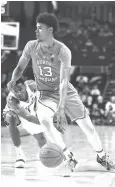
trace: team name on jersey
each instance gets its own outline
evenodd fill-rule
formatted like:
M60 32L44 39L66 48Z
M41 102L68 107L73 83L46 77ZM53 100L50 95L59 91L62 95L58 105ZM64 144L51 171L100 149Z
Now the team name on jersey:
M37 79L40 80L47 82L54 82L59 78L56 77L52 78L54 77L50 78L46 77L37 76Z
M37 60L37 65L43 65L41 64L46 65L47 65L51 66L51 62L48 62L50 61L39 59L41 60Z

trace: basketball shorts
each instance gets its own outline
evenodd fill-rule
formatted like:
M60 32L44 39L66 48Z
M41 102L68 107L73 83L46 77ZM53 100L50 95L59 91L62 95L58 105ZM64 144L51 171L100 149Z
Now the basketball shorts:
M72 122L78 120L76 119L81 119L85 118L86 115L89 115L89 112L82 102L79 96L77 90L72 86L74 85L69 84L68 92L66 100L65 112L67 116L71 119ZM45 115L45 116L49 117L53 116L56 111L58 106L59 100L54 99L52 98L56 98L54 97L56 96L52 97L47 96L49 97L44 96L46 97L39 97L41 98L45 98L43 99L39 99L37 109L38 109L39 117L41 117Z
M18 120L17 126L19 130L25 129L28 133L32 135L40 133L45 132L45 128L41 125L38 125L28 121L25 119L19 116L18 116L17 120ZM4 118L4 120L7 126L9 125L6 123L5 116L8 111L7 112L3 114Z
M65 112L67 115L68 116L70 117L71 121L76 121L76 120L85 118L86 115L89 115L89 111L88 110L84 105L81 100L76 89L74 88L72 84L69 84L68 92L66 101Z

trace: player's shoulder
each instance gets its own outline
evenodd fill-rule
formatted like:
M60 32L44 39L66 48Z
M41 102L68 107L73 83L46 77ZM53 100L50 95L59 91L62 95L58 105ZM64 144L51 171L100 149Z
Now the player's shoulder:
M62 60L63 59L65 61L71 59L71 55L72 57L70 49L63 43L59 41L55 41L59 44L60 48L58 55L60 56L58 56L60 60L61 59Z
M61 50L63 50L70 51L71 53L70 49L62 42L58 40L55 40L55 42L59 45Z
M31 48L34 49L32 48L38 44L38 41L36 40L31 40L27 42L26 45L28 48Z

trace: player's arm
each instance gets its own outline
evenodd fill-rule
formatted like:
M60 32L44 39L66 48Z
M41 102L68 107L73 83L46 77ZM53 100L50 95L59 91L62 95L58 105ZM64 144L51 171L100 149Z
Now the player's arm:
M13 80L17 81L22 75L26 67L29 62L29 61L31 58L31 47L32 43L31 42L33 41L29 41L26 45L24 49L17 65L13 72L11 80Z
M8 86L7 84L9 90L11 91L13 88L13 87L18 79L21 77L25 69L31 58L32 43L32 41L29 41L26 45L19 60L17 65L12 74L11 80L8 84Z
M65 103L67 95L68 89L68 85L70 76L71 62L71 51L65 46L63 47L62 48L60 52L61 70L60 68L60 96L59 107L61 108L65 108Z
M71 53L69 49L65 46L63 46L60 51L59 58L61 62L60 77L60 98L58 108L56 114L55 113L57 120L57 122L55 126L60 132L64 133L64 127L63 129L64 124L67 124L66 118L64 110L65 109L65 105L68 89L69 78L70 74L71 62Z
M27 110L20 106L20 101L16 98L12 96L11 96L7 98L7 103L8 107L12 109L16 114L30 122L37 124L41 125L40 124L40 123L37 117L34 116L30 114Z

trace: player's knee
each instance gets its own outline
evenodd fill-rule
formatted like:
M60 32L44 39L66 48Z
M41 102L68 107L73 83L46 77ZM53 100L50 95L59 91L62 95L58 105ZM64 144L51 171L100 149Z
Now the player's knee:
M8 123L10 125L17 125L18 121L17 115L12 111L10 111L6 113L5 119L6 123ZM12 123L13 122L15 123Z

